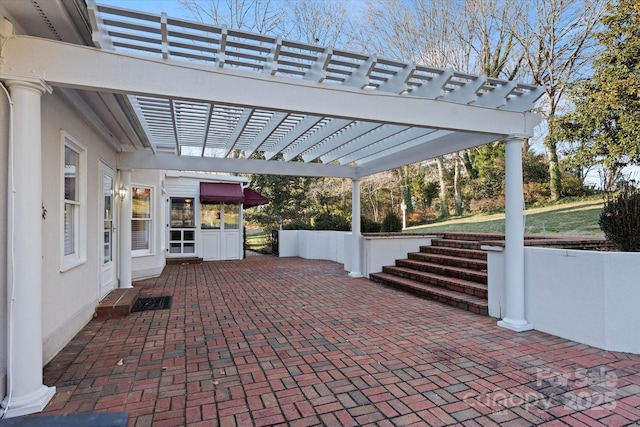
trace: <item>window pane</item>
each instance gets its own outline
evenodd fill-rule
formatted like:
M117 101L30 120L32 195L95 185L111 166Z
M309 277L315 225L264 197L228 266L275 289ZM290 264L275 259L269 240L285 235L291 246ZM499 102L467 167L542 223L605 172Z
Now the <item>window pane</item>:
M65 199L68 200L78 201L77 181L77 177L79 162L79 154L69 147L65 147L65 165L64 169L65 195Z
M220 229L220 216L221 218L220 204L202 204L201 209L201 229Z
M103 220L103 264L111 263L113 254L112 241L112 230L113 214L112 210L113 190L113 177L106 173L103 173L103 201L104 205Z
M193 231L185 230L183 236L183 240L186 241L191 241L195 240L195 232Z
M228 230L231 229L238 229L239 215L239 204L224 204L224 228Z
M75 253L75 205L65 203L64 206L64 255L69 255Z
M171 243L170 246L170 253L181 253L181 243Z
M132 225L132 250L150 250L150 225L152 223L148 220L132 220L131 227Z
M112 261L112 249L111 240L112 236L111 223L110 221L104 221L104 226L103 239L104 243L103 260L103 264L106 264Z
M171 198L171 227L178 228L190 228L194 227L194 213L193 198Z
M152 189L148 188L132 187L132 218L151 218L151 203L150 198Z
M103 177L103 186L104 208L105 209L104 216L104 220L112 220L113 218L112 206L113 188L113 178L110 176L105 174Z

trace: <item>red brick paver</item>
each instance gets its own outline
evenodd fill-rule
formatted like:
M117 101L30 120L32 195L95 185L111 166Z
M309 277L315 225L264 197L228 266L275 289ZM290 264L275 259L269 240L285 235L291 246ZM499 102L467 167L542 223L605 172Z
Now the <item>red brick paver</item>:
M50 414L78 413L94 411L127 411L130 415L130 426L192 426L439 425L622 425L640 422L640 356L608 352L534 331L515 333L496 326L496 320L404 294L363 279L350 278L339 263L263 256L243 260L167 266L161 277L136 283L143 297L173 295L172 309L134 313L122 319L93 319L45 368L45 384L58 386L56 395L44 412Z

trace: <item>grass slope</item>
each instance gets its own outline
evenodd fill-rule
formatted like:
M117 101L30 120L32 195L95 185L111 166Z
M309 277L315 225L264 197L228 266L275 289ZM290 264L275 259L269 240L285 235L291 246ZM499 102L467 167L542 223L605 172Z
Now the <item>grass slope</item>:
M601 200L589 200L530 209L526 209L525 226L525 234L554 234L572 236L581 236L604 237L599 227L598 220L603 204ZM406 228L404 232L471 232L504 233L505 221L504 213L498 214L458 218L432 224Z

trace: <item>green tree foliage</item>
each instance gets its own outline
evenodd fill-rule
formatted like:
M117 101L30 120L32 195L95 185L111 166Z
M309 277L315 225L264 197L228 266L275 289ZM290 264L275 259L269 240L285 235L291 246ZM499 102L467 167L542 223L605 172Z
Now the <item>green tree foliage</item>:
M543 154L537 153L529 150L524 153L522 158L523 164L523 179L524 183L547 183L549 180L549 169L546 163L546 160Z
M592 79L583 81L577 84L571 94L575 107L574 111L566 115L553 124L564 140L577 142L578 146L572 157L574 163L583 166L599 164L613 171L630 164L640 165L640 3L636 0L620 0L616 3L608 5L602 22L606 27L599 35L599 41L603 49L601 56L595 62L595 71Z
M476 172L477 178L472 181L472 190L476 198L492 198L504 192L505 160L505 144L498 142L479 147L472 159L473 168Z
M419 195L419 200L423 200L423 207L430 208L432 204L434 199L438 197L439 191L438 183L434 181L416 181L415 182L418 187L413 191Z
M632 187L626 186L617 194L607 198L600 216L599 223L600 227L604 233L606 238L614 243L623 251L636 251L640 250L640 190Z
M323 212L314 217L313 223L315 230L326 230L347 231L351 230L351 225L348 219L343 216L327 212Z
M247 212L246 220L258 223L265 228L278 228L280 220L285 224L292 221L299 221L306 222L309 215L310 208L309 203L308 194L312 179L307 177L284 176L268 175L253 175L251 187L269 199L269 204L265 205L259 209L252 212Z

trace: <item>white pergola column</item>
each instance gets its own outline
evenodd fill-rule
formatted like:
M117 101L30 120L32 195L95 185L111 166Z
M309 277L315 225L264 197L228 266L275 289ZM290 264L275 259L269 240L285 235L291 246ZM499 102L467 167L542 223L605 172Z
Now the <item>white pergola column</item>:
M48 387L43 384L42 290L43 280L42 264L43 232L42 203L42 160L41 95L51 89L44 84L19 81L7 81L13 104L12 121L13 131L12 152L10 156L9 222L8 251L8 281L9 290L7 394L2 402L2 407L7 410L6 417L14 417L42 411L55 393L55 387Z
M131 242L131 224L132 206L131 183L131 170L120 170L120 186L117 192L121 198L120 209L119 234L119 259L120 271L119 288L132 288L132 265ZM121 191L124 198L120 195Z
M534 329L525 317L524 266L524 208L522 162L522 137L506 139L506 170L505 183L506 187L505 226L505 288L506 298L505 317L497 322L499 326L518 332Z
M361 244L360 209L360 181L357 179L353 179L352 182L352 259L350 277L357 278L363 277L362 270Z

